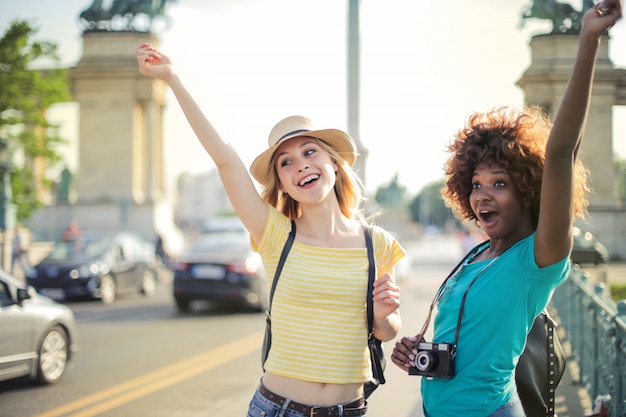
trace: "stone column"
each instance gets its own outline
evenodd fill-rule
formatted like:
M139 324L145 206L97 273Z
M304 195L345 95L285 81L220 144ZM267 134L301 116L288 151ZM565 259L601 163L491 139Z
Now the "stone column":
M354 139L357 147L358 157L353 168L365 185L366 182L366 167L369 150L362 143L360 132L360 14L359 10L360 0L349 0L348 25L347 66L347 103L348 125L347 133Z
M580 226L591 232L608 248L612 258L623 259L626 247L626 212L618 206L613 159L613 105L626 105L626 71L615 68L609 57L609 35L602 39L598 54L588 118L581 147L581 156L584 163L590 171L590 183L592 190L589 194L589 216ZM530 105L540 105L554 116L559 108L577 53L578 45L578 34L555 34L534 36L530 42L532 62L517 84L524 90L526 103Z
M135 32L85 32L83 36L83 56L75 68L71 70L72 92L80 107L80 139L79 162L80 167L77 185L78 203L88 203L117 201L121 195L137 203L142 203L159 197L163 193L162 146L162 109L165 104L165 83L139 74L134 54L134 48L144 41L159 43L155 35Z
M138 73L134 49L143 42L159 43L156 35L150 33L93 31L83 33L83 54L77 65L70 72L72 93L80 108L79 127L79 171L76 177L77 201L72 210L83 228L109 229L130 227L148 236L154 234L157 206L165 199L163 160L163 110L165 105L166 85L161 81Z
M613 64L608 55L608 37L602 41L598 56L588 119L581 148L583 161L591 172L591 184L593 191L589 196L591 209L598 208L615 208L616 204L615 184L613 166L612 107L615 103L618 77ZM576 56L578 45L578 34L550 34L536 36L531 39L532 62L517 84L524 90L527 105L540 105L554 116L560 105Z

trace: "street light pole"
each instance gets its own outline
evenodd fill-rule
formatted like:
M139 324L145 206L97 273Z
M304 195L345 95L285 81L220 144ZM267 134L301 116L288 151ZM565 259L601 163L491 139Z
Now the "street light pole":
M15 226L16 211L12 196L11 181L12 152L7 139L0 138L0 179L2 186L0 192L0 237L1 241L0 252L0 267L5 270L9 270L10 265L7 261L7 256L10 252L7 249L9 246L7 231L12 230Z

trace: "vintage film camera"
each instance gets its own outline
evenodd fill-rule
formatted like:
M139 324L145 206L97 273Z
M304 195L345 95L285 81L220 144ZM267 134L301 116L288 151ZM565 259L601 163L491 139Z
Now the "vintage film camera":
M455 368L456 346L448 343L437 343L419 342L414 345L418 351L415 360L415 367L409 367L409 375L414 375L437 378L453 378L455 375Z

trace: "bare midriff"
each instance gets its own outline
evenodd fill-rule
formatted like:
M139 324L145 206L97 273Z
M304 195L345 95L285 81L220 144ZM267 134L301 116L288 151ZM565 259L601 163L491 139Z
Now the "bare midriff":
M363 383L337 384L323 383L304 381L281 376L267 372L263 376L262 382L265 387L271 391L279 395L303 404L324 406L340 404L350 402L359 398L363 395Z

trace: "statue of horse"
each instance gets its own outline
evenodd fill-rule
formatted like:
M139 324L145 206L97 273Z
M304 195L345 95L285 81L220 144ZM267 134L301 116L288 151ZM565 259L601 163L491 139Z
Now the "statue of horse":
M114 30L111 23L115 21L115 27L121 27L121 30L137 30L135 22L135 17L139 15L144 15L148 20L148 29L151 28L153 20L157 17L165 17L165 7L168 0L114 0L108 10L103 8L103 4L104 0L94 0L88 8L81 12L79 16L85 30Z
M574 7L567 3L562 3L557 0L534 0L531 6L526 8L522 14L522 19L520 23L520 27L524 26L525 19L533 18L551 20L553 24L552 33L562 33L571 30L580 30L580 23L581 13L577 11Z
M83 24L84 30L92 30L102 28L102 22L108 22L112 17L109 11L103 8L103 0L93 0L92 4L88 8L84 10L80 13L79 17ZM105 24L105 29L109 29L109 26Z
M167 0L114 0L111 6L110 11L113 16L120 16L125 18L127 23L127 29L134 29L133 22L136 15L143 14L147 16L149 20L149 26L151 26L153 19L158 16L164 16L164 11Z

